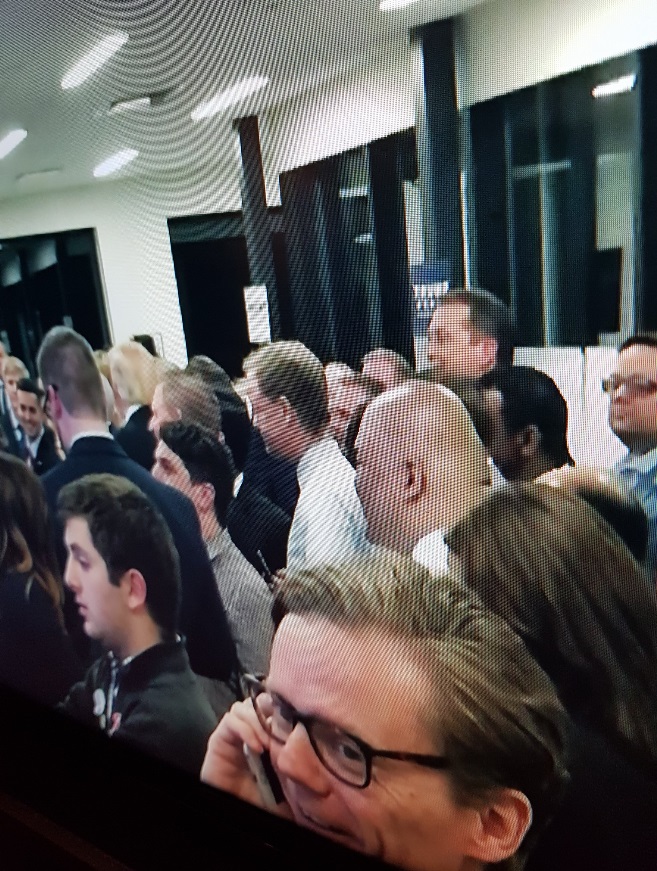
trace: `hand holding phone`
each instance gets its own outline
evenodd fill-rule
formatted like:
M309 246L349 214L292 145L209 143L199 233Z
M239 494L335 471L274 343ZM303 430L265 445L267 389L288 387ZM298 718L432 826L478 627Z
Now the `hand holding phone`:
M255 779L266 808L273 809L285 800L281 785L276 774L268 751L259 754L253 753L245 742L243 750L249 768Z
M256 758L269 747L269 738L259 722L251 700L234 703L229 712L225 714L210 737L201 772L201 779L207 783L260 806L264 806L264 799L255 781L244 754L244 744L248 746Z

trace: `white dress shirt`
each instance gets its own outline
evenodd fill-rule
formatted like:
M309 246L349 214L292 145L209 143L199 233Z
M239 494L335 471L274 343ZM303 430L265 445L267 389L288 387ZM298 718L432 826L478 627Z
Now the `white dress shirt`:
M334 438L325 438L308 449L299 462L297 472L300 492L288 540L287 567L289 571L305 569L322 564L342 562L350 557L367 551L370 547L366 535L367 527L361 504L355 489L355 471L342 454Z

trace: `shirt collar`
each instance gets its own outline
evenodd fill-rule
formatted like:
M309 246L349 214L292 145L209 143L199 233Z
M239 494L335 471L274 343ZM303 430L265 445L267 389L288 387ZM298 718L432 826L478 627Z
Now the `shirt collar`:
M447 573L449 566L449 549L444 538L444 531L440 529L433 531L426 535L417 542L412 552L413 559L418 563L434 573Z
M26 434L26 443L30 452L33 457L36 457L39 447L45 431L45 427L42 425L40 432L35 439L31 440Z
M129 406L125 414L124 421L124 425L126 424L136 411L138 411L142 406L138 404L134 404Z
M95 437L113 440L112 434L107 431L94 430L92 431L83 431L76 434L71 438L69 449L79 440L90 437Z
M228 530L220 528L216 535L211 539L206 542L206 547L209 558L211 562L223 554L229 543L230 538Z
M630 453L621 461L620 466L624 469L629 469L642 474L646 474L651 472L657 468L657 446L651 450L643 454L635 453Z
M300 487L306 482L312 474L315 467L322 467L334 460L336 455L342 458L342 454L336 441L331 437L327 436L309 447L303 455L300 460L297 467L297 476Z

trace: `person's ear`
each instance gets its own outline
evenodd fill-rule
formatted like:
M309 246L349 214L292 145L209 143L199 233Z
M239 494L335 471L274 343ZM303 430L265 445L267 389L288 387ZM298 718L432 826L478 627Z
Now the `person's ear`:
M519 434L519 446L521 455L525 458L529 458L534 456L539 452L541 443L541 435L538 429L535 425L527 425Z
M421 462L416 458L410 458L405 461L403 472L404 476L403 483L403 489L405 500L410 503L418 501L426 491L427 481L426 473Z
M63 409L62 403L57 391L52 385L49 385L47 389L46 396L47 405L50 416L52 420L57 420L61 418Z
M495 795L494 800L476 811L476 820L471 836L469 855L482 862L487 866L496 864L514 855L520 846L532 822L532 810L530 802L521 791L509 789L502 789Z
M147 589L146 582L142 574L136 569L129 569L121 579L120 585L124 587L128 606L133 611L145 605L147 593Z
M278 401L280 402L283 413L284 418L287 423L291 422L293 411L291 404L286 396L281 396Z
M475 332L474 338L478 347L481 367L485 372L491 369L496 365L498 349L498 343L495 338L482 334L478 336Z
M197 491L195 501L198 510L204 514L210 512L214 511L215 488L210 482L204 482L201 484L197 485Z

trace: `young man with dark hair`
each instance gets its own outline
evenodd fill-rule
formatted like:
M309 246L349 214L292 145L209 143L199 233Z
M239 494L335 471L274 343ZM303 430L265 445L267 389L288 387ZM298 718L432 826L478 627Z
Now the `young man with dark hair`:
M18 417L24 434L23 453L23 458L28 465L39 476L47 472L56 466L62 461L57 450L55 436L52 430L45 424L44 399L45 393L33 379L23 378L17 382L17 395Z
M255 673L266 671L273 632L271 613L271 594L265 582L232 541L226 526L228 507L233 497L234 468L226 448L209 432L196 425L179 422L163 424L156 450L153 474L156 479L183 492L194 504L217 584L236 646L238 659L243 671Z
M75 598L87 635L99 642L108 653L92 665L83 681L73 687L60 709L78 719L198 776L207 741L216 720L192 672L184 645L177 633L180 602L180 577L178 556L165 521L146 496L126 479L111 475L90 475L64 487L59 496L58 505L68 556L64 581Z
M651 336L635 335L623 343L620 347L614 371L603 383L603 388L610 398L609 413L609 424L615 435L628 447L628 454L616 465L615 470L624 483L640 502L646 514L649 533L646 566L650 576L654 580L657 573L657 339Z
M299 341L278 341L257 350L245 360L249 398L253 409L253 423L260 431L268 451L296 462L300 493L292 523L288 545L287 568L291 570L344 560L367 549L366 523L355 489L355 472L328 431L329 415L326 376L320 360Z
M554 469L573 464L567 444L568 410L565 399L552 379L540 370L525 366L514 366L507 369L496 370L483 377L480 382L485 410L482 439L500 473L509 481L531 481Z
M478 378L496 367L508 366L512 364L514 343L514 325L510 310L502 301L487 291L479 289L452 289L438 298L437 305L428 329L428 358L436 377L451 388L450 380L456 378Z

